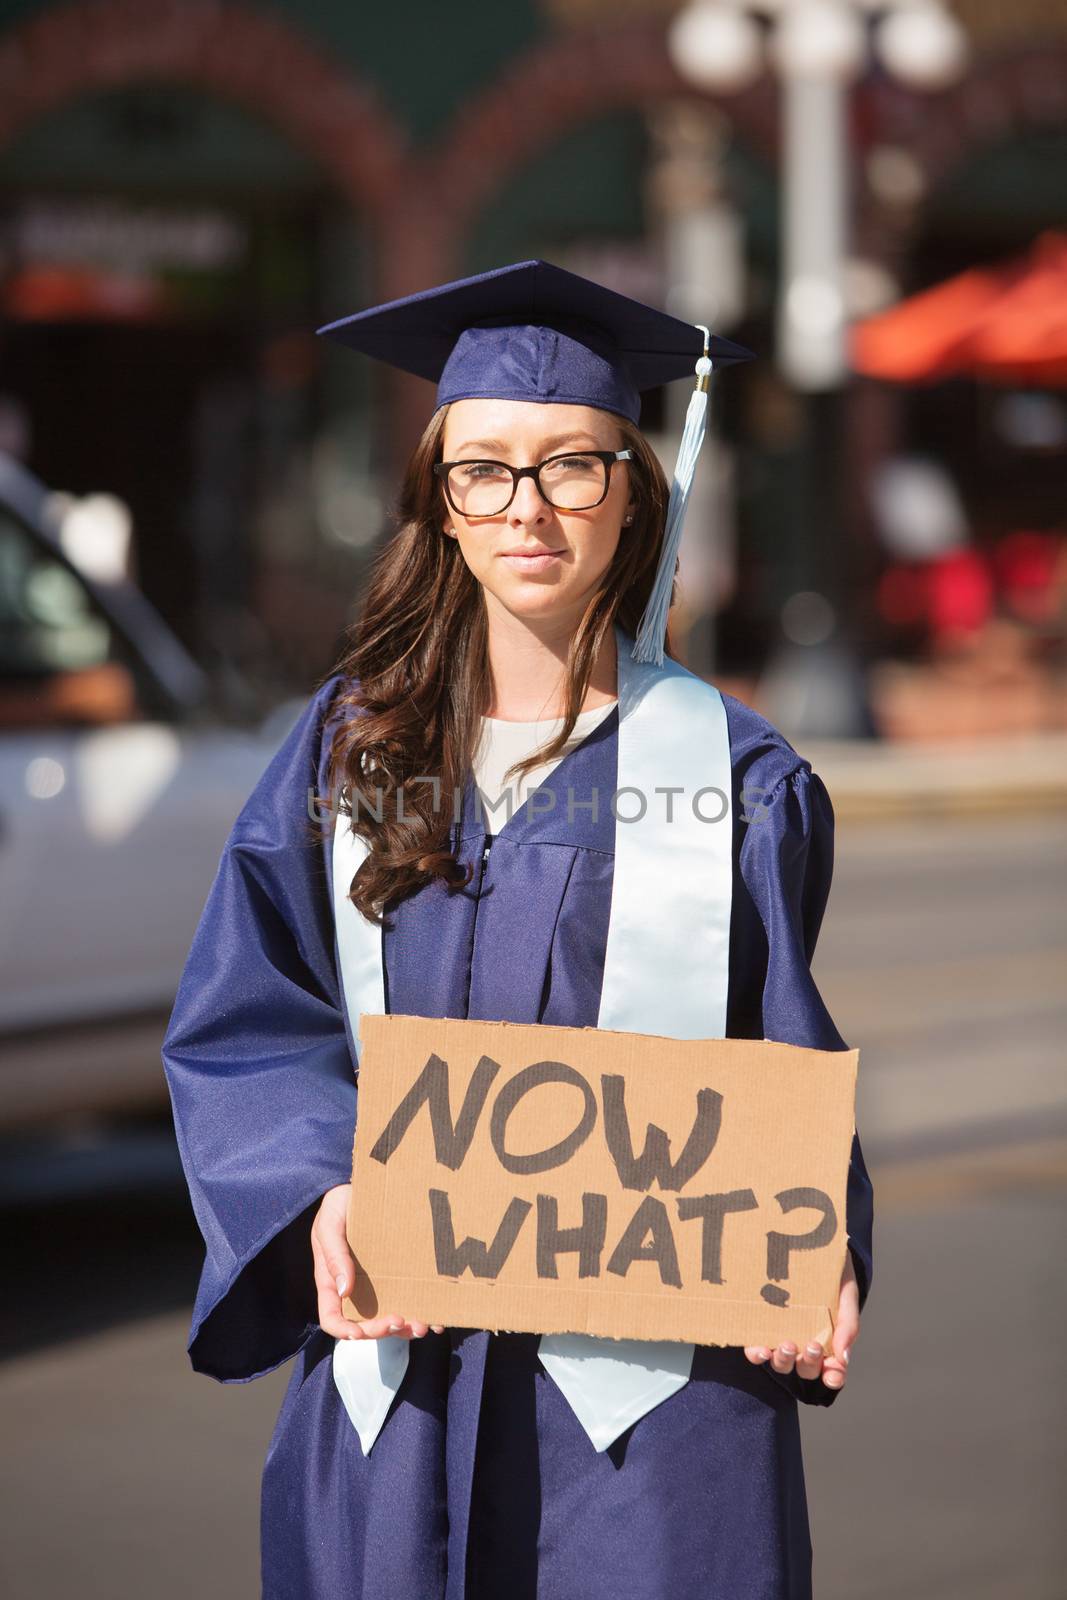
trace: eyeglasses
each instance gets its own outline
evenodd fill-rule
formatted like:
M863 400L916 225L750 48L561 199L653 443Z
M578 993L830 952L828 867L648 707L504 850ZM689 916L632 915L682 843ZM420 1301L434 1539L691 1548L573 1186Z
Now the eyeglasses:
M446 496L453 511L465 517L497 516L510 506L522 477L532 477L542 498L556 509L575 511L591 509L600 504L608 493L611 469L616 461L632 459L632 449L614 451L587 451L554 455L534 465L520 468L494 460L466 460L436 463L432 469L444 482Z

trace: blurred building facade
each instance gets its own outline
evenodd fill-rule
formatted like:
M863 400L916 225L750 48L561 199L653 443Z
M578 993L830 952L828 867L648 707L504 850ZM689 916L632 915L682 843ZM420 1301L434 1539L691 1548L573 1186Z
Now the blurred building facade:
M966 677L986 713L1003 681L1019 707L1032 665L1055 668L1063 652L1065 394L954 382L907 388L853 378L838 445L845 536L820 552L789 536L807 451L799 400L775 369L774 329L780 265L778 99L771 79L716 97L682 81L666 50L667 0L520 0L512 5L352 7L337 1L7 0L0 25L0 443L58 489L116 494L133 512L133 575L202 661L229 665L299 691L331 662L387 516L398 468L429 414L433 391L315 340L314 326L370 303L512 260L541 255L731 334L763 357L724 377L682 570L712 628L691 653L726 685L754 687L813 562L833 571L856 653L873 667L882 732L923 732L917 666ZM1058 0L955 0L973 50L967 73L951 88L920 96L871 71L850 96L852 183L848 314L858 318L969 266L1015 254L1067 215L1067 14ZM940 473L957 507L954 535L937 546L910 548L887 508L886 463L915 460ZM668 456L676 397L658 396L643 419ZM1062 715L1040 685L1025 715L1040 727Z

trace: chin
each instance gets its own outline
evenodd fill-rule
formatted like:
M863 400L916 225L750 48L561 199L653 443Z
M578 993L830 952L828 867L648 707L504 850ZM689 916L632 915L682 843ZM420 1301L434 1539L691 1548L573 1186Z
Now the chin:
M504 592L494 591L494 597L500 607L518 619L529 620L544 620L556 614L568 613L574 609L575 597L567 592L561 592L558 586L538 585L529 580Z
M515 617L532 620L548 618L555 614L571 610L570 605L556 596L547 594L542 597L513 595L501 600L501 604Z

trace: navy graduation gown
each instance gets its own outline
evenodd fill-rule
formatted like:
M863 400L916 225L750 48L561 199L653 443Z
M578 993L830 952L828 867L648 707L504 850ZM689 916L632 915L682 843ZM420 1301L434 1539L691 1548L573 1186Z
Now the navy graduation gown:
M240 813L224 851L183 975L162 1050L182 1159L207 1251L188 1343L192 1366L225 1382L247 1381L297 1357L266 1457L262 1487L262 1575L265 1600L410 1596L417 1600L568 1600L678 1593L723 1600L808 1600L812 1567L796 1401L832 1405L836 1394L820 1382L749 1365L741 1349L697 1345L690 1382L598 1453L536 1356L538 1336L453 1328L411 1343L409 1368L370 1456L365 1457L332 1380L333 1339L317 1326L309 1231L323 1192L349 1180L357 1097L351 1034L343 1006L329 892L330 840L314 841L308 806L326 791L326 761L339 675L319 687ZM386 1008L393 1013L595 1026L611 897L618 714L615 709L548 776L559 805L534 819L521 807L489 843L471 780L453 833L458 857L476 868L467 890L450 892L437 880L392 910L384 942ZM834 818L823 783L767 720L725 694L733 770L735 833L727 1035L845 1049L809 970L831 882ZM872 1193L858 1138L853 1140L846 1222L863 1306L872 1277ZM601 815L565 811L568 785L577 799L597 788Z

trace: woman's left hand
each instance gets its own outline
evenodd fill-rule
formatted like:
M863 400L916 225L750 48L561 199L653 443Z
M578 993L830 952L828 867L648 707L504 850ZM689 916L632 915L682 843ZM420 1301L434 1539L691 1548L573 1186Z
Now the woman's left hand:
M832 1354L824 1356L819 1344L809 1344L802 1352L792 1341L785 1341L774 1350L764 1347L745 1347L746 1358L755 1365L769 1360L775 1372L786 1373L795 1370L799 1377L809 1379L821 1376L824 1384L831 1389L842 1389L846 1380L851 1348L858 1334L860 1322L859 1293L851 1251L846 1249L845 1265L842 1272L838 1309L832 1343Z

